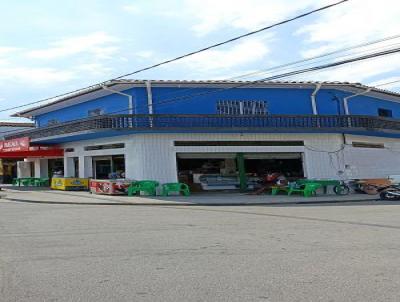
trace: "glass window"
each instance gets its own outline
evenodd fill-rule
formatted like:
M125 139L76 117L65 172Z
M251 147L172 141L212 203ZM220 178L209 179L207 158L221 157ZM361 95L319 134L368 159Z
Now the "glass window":
M388 109L380 108L378 108L378 115L382 117L392 117L392 110Z
M265 101L246 100L240 101L225 100L223 101L217 101L217 113L223 115L266 115L268 111L267 110L267 102Z
M55 125L59 124L59 120L55 119L52 119L48 121L48 125L51 126L51 125Z
M88 116L90 117L102 115L104 113L103 109L99 108L94 109L88 110Z

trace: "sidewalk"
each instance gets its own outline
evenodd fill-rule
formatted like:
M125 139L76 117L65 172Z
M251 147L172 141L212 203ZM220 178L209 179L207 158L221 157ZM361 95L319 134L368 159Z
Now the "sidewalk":
M241 205L274 205L307 204L332 203L375 201L379 198L375 195L357 194L352 194L344 196L332 195L323 195L307 198L299 196L293 196L279 195L275 196L267 195L248 195L240 193L204 193L191 195L190 197L176 196L163 197L159 196L154 197L148 196L137 197L100 195L91 194L88 192L58 191L40 188L22 187L3 187L3 199L11 201L37 203L60 204L103 205L207 205L218 206Z

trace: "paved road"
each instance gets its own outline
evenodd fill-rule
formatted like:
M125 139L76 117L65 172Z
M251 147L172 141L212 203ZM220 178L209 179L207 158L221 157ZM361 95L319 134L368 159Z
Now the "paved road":
M51 205L0 201L0 301L14 301L97 301L320 301L399 301L400 275L400 205L355 204L271 207L255 206L237 207L145 206Z

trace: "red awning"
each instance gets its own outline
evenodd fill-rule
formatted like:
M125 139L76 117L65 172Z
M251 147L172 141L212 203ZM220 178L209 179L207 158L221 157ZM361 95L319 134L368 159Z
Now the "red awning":
M0 158L35 158L58 157L64 157L64 150L56 147L40 146L30 146L30 138L23 138L14 139L10 140L0 141Z
M36 158L57 157L63 157L64 155L64 150L62 149L38 149L34 150L24 151L4 152L0 152L0 158L22 158L20 159L27 158Z

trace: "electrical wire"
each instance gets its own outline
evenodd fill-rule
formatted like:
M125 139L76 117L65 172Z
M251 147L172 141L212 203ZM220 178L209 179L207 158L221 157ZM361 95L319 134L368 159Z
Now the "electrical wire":
M277 72L281 72L287 70L291 70L291 68L297 68L307 66L318 63L324 62L328 60L328 58L321 60L314 61L320 58L329 57L335 54L357 49L376 44L399 38L400 35L392 36L376 40L363 43L349 47L344 48L333 51L309 58L292 62L261 70L229 78L222 80L223 81L232 81L251 77L255 75L267 74L271 74L272 71ZM342 56L336 56L329 58L329 60L342 58L363 53L374 50L385 48L392 46L399 45L400 43L394 43L392 44L383 46L376 48L366 50L359 52L357 52ZM196 89L197 88L188 88L179 91L163 93L158 97L163 97L171 95L175 95L186 92ZM304 63L308 62L307 64L303 64L299 65L300 63Z
M184 100L190 99L196 97L208 95L232 89L249 86L251 85L279 79L289 77L287 76L297 75L310 72L329 68L360 61L367 60L372 58L384 56L400 52L400 48L394 48L396 49L387 50L349 59L345 60L322 65L289 72L268 77L256 80L238 84L231 87L224 88L220 88L215 90L197 93L174 98L161 101L156 103L158 106ZM152 105L146 105L142 106L135 106L132 108L128 108L123 110L119 110L112 113L117 113L127 111L131 109L146 108Z
M259 33L288 23L308 16L328 9L344 3L351 0L342 0L337 2L318 8L285 20L261 28L229 39L200 49L195 51L190 52L168 60L139 69L99 83L65 93L59 94L55 96L13 107L0 110L2 112L25 107L31 105L41 103L47 101L53 100L60 97L70 95L74 93L83 91L91 88L98 87L106 84L111 81L120 79L149 70L183 59L227 44Z

